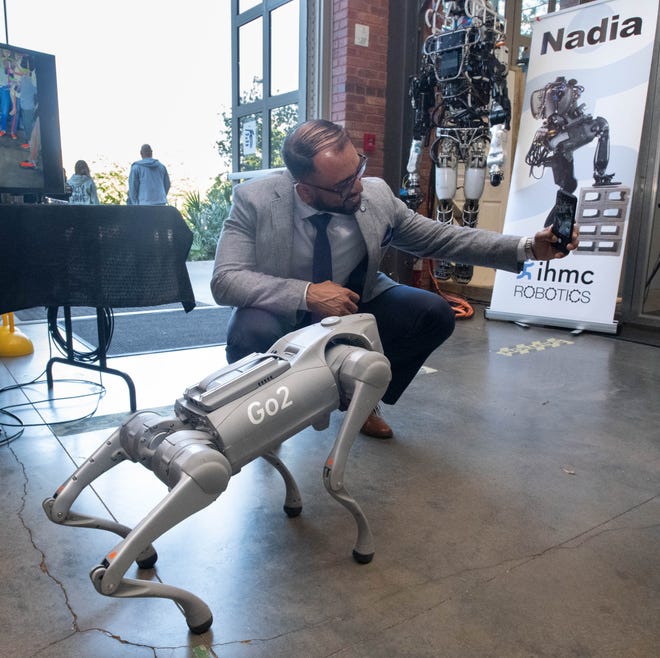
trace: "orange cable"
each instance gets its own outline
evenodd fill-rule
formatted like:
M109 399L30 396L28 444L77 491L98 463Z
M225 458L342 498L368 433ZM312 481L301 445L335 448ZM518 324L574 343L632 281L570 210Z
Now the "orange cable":
M455 312L456 319L470 319L474 314L474 309L467 300L460 296L441 290L439 283L433 272L432 263L432 259L425 259L430 278L437 293L447 301Z

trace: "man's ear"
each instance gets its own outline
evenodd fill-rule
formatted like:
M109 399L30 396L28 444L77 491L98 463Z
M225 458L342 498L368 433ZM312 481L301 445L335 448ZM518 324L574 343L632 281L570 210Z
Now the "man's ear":
M309 187L301 182L296 183L296 190L301 200L308 205L311 205L311 201L313 200L313 194Z

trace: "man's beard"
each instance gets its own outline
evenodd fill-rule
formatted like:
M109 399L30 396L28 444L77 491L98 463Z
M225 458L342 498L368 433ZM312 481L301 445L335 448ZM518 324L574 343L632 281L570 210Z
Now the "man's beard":
M361 193L357 193L349 196L339 205L335 205L327 204L317 200L314 206L318 211L349 215L353 215L360 206L361 200Z

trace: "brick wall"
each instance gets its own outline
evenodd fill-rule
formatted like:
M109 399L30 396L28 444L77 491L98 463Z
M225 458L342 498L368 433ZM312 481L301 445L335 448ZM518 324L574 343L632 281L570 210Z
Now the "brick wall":
M364 148L363 135L368 134L375 135L375 146L373 152L367 152L369 159L367 175L383 176L383 153L385 118L385 95L387 80L387 52L388 4L386 0L333 0L332 75L332 94L330 104L330 119L344 126L351 134L355 147L361 152ZM356 25L369 27L368 46L356 45Z

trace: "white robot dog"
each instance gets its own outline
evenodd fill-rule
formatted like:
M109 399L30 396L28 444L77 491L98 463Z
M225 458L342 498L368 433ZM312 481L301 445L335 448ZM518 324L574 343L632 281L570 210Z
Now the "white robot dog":
M271 451L310 424L318 430L328 427L330 414L335 409L347 410L323 470L323 481L328 492L354 515L358 533L352 556L358 563L370 563L374 553L373 536L361 508L344 487L344 472L348 455L360 428L385 391L391 377L389 361L383 354L374 317L368 314L358 314L344 317L330 317L283 337L266 353L255 353L218 371L188 389L176 403L173 416L163 417L151 411L138 411L116 430L72 476L42 505L49 519L58 524L108 530L123 538L89 574L96 591L107 596L168 598L178 603L193 634L207 631L213 622L211 610L200 598L185 590L155 581L123 578L134 559L143 570L153 567L158 558L152 542L177 524L215 501L243 466L261 456L279 471L286 485L284 510L289 517L298 516L303 508L300 493L291 473ZM133 530L109 519L80 515L70 510L77 497L95 479L126 459L141 463L169 487L168 493Z

